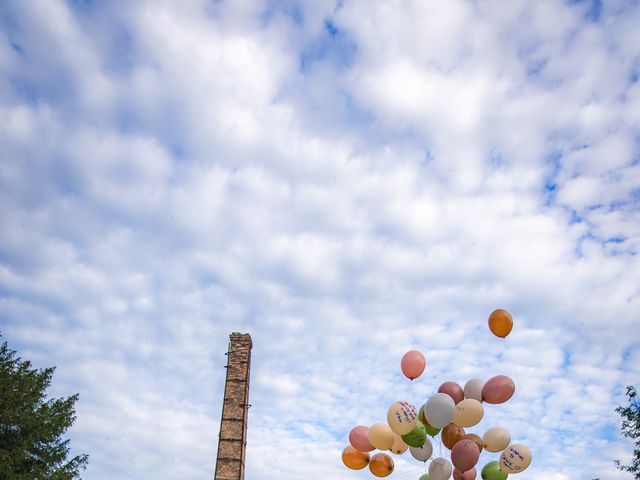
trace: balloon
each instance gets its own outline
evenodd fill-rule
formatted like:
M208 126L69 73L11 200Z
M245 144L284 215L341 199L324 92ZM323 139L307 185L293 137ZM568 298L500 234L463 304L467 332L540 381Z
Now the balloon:
M432 426L427 422L425 417L424 414L424 409L425 405L424 405L419 409L419 413L418 417L419 419L423 424L425 428L427 434L433 437L439 433L440 431L441 430Z
M376 423L370 427L368 439L371 445L380 450L389 450L392 446L395 438L394 433L389 426L383 423Z
M369 452L375 449L371 444L368 439L369 427L363 426L355 426L351 431L349 435L349 440L351 445L358 450L364 452Z
M457 442L454 446L451 452L451 460L454 466L462 472L466 472L475 466L479 459L480 451L474 441L469 439L464 439Z
M416 425L418 415L414 406L408 402L404 401L399 401L389 407L387 417L387 423L392 430L399 435L404 435L410 432Z
M482 404L478 401L474 399L465 399L456 405L456 410L452 422L457 425L463 427L470 427L479 423L483 419L484 411Z
M428 469L429 475L431 480L447 480L451 477L452 471L452 467L450 462L444 458L440 457L433 459Z
M426 360L423 354L416 350L411 350L404 354L401 361L401 368L404 375L411 380L412 380L420 376L423 372L426 366Z
M369 454L360 451L356 449L352 446L347 446L342 453L342 460L345 465L349 468L355 470L359 470L365 468L369 463L370 459Z
M453 476L454 480L475 480L477 475L476 469L474 468L464 472L462 472L456 468L454 468L453 472Z
M412 456L417 460L422 462L426 462L431 456L433 452L433 447L431 442L427 437L424 444L420 447L410 447L409 449Z
M418 479L421 480L430 480L430 478L428 474L424 474Z
M393 454L400 455L404 453L409 447L398 434L394 434L394 442L391 448L390 449Z
M444 427L441 432L441 439L446 448L451 450L456 443L462 439L466 432L465 432L464 428L451 423Z
M503 375L498 375L489 379L484 385L482 391L482 398L486 403L495 404L500 404L505 402L511 398L515 390L515 385L513 381L510 377Z
M441 428L450 423L453 418L455 411L455 405L451 397L444 393L436 393L426 403L424 412L427 422L432 426L436 428Z
M464 388L464 392L465 398L472 398L479 401L482 401L482 389L485 383L482 379L474 378L466 382Z
M481 472L481 478L484 480L506 480L508 476L507 473L500 470L500 463L497 461L491 461L484 466Z
M501 427L493 427L484 432L483 439L484 449L491 453L500 452L507 448L511 440L511 436L507 430Z
M414 447L420 447L425 443L427 434L424 425L418 420L413 430L407 434L402 436L402 440L408 445Z
M492 312L489 317L488 321L489 327L492 333L498 337L505 338L509 334L513 327L513 319L510 313L503 309L497 309Z
M479 435L472 433L468 433L463 436L462 439L469 439L475 442L478 447L479 451L482 452L484 445L483 440Z
M444 383L439 387L438 392L447 394L453 399L455 404L457 404L464 399L464 392L461 386L453 381L449 381Z
M369 464L369 468L372 474L378 477L385 477L389 475L393 472L394 468L394 463L391 457L384 453L377 453L372 456Z
M431 436L434 437L439 433L441 429L437 428L436 428L432 426L426 422L424 425L426 433Z
M505 472L512 474L519 473L525 470L530 465L532 458L532 453L526 445L522 444L512 444L502 452L500 459L500 469Z

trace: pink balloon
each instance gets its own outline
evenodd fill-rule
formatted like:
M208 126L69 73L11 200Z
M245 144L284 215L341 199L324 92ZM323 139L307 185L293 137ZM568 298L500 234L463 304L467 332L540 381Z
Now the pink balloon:
M423 372L426 366L426 360L424 356L421 352L415 350L411 350L404 354L401 361L401 367L403 374L411 380L412 380L420 376Z
M465 472L472 469L477 464L480 455L480 451L477 445L473 440L467 439L462 439L454 445L451 451L451 461L454 466L455 467L462 472Z
M451 381L447 381L442 384L438 389L438 393L444 393L448 395L453 399L455 404L457 404L464 399L464 391L460 385L456 383Z
M454 480L475 480L477 475L476 469L474 468L464 472L462 472L456 468L454 468L453 472L453 476Z
M513 381L510 377L503 375L499 375L491 378L484 384L482 391L482 400L490 404L500 404L505 402L511 398L515 391L515 385Z
M368 441L369 427L365 426L355 426L351 431L349 435L349 440L352 446L356 449L362 452L369 452L374 450L376 448Z

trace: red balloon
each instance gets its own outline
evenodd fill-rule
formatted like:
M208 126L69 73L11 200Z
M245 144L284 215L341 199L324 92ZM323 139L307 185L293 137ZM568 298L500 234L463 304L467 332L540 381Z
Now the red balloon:
M423 372L426 366L426 360L423 354L416 350L412 350L404 354L401 361L401 368L404 375L411 380L412 380L420 376Z
M456 468L454 468L453 472L453 476L454 480L475 480L477 475L477 473L475 467L465 472L462 472Z
M352 446L356 449L362 452L369 452L375 449L371 444L368 439L369 427L365 426L355 426L351 431L349 435L349 441Z
M464 399L464 391L460 385L456 383L451 381L447 381L442 384L438 389L438 393L444 393L448 395L453 399L455 404L457 404Z
M482 391L482 400L490 404L500 404L505 402L511 398L515 391L515 385L513 381L510 377L503 375L499 375L491 378L484 384Z
M462 472L465 472L472 469L478 462L480 454L478 447L474 441L469 439L464 439L457 442L453 447L451 451L451 461L454 466L455 467Z

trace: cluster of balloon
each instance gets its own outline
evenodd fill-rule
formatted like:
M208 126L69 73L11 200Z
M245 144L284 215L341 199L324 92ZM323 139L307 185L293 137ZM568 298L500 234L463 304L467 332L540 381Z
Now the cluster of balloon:
M469 379L463 386L451 381L443 382L436 392L418 410L411 402L402 400L391 405L388 410L386 423L375 423L369 427L361 425L354 427L349 434L349 445L342 452L343 463L350 469L361 470L368 466L371 473L377 477L388 477L394 470L394 460L387 452L396 455L402 455L408 450L415 460L425 463L431 458L428 470L419 480L448 480L452 475L454 480L475 480L477 476L476 466L482 451L500 454L499 460L487 463L481 470L481 479L486 480L505 480L508 475L522 472L530 465L532 457L530 449L524 444L511 442L511 435L504 427L495 426L487 429L482 436L464 430L479 425L484 416L484 404L498 405L507 402L515 393L515 385L512 379L505 375L497 375L486 381L476 378ZM412 349L401 358L401 371L411 381L421 376L426 367L426 359L421 352ZM508 311L499 308L490 314L488 322L490 331L498 337L505 338L513 329L513 318ZM433 458L433 445L431 439L438 436L446 449L450 450L449 459L442 457ZM381 451L370 455L376 449Z

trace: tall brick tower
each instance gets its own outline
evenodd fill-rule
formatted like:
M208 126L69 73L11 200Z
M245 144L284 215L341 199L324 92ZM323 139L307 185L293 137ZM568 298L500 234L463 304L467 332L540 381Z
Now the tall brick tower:
M230 340L228 352L226 379L215 474L214 480L244 480L245 458L248 410L250 362L252 343L250 335L235 332L230 335Z

